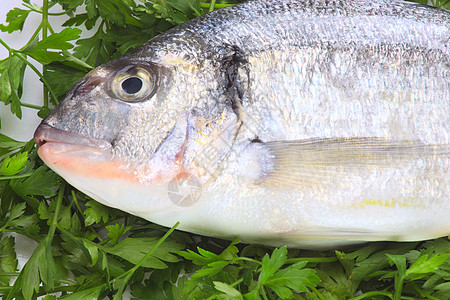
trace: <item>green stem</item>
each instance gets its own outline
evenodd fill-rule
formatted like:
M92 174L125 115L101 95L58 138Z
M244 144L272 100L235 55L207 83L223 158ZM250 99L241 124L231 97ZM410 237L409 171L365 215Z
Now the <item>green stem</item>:
M266 292L263 286L261 286L260 289L261 292L264 300L268 300L268 298L266 294Z
M334 262L339 260L335 257L302 257L300 258L295 258L287 259L286 263L288 264L292 264L305 261L309 263L321 263Z
M216 2L216 0L211 0L209 8L209 12L212 12L214 10Z
M76 195L74 190L71 190L72 200L72 201L75 205L79 213L83 216L83 211L80 206L78 202L78 199Z
M48 291L41 287L37 295L38 299L41 299L41 297L46 295L55 293L64 292L75 292L75 291L78 286L73 285L73 282L72 285L66 286L58 286L54 288L50 291Z
M314 287L310 287L310 288L314 293L320 300L326 300L326 298Z
M395 287L394 298L392 299L397 300L401 300L403 285L404 280L403 277L398 274L395 277L394 285Z
M54 98L55 102L57 102L57 98L55 94L51 88L50 85L41 72L30 62L18 51L11 48L1 39L0 40L0 44L2 44L8 51L14 55L15 55L26 64L37 74L41 81L45 84L44 87L47 87L48 90L53 98Z
M0 177L0 181L4 180L8 180L22 178L28 177L32 175L34 173L29 173L25 174L19 175L8 176L4 176Z
M12 276L10 277L14 276L17 276L21 273L7 272L5 273L0 273L0 277L3 276Z
M356 297L349 299L352 300L358 300L368 298L372 298L375 296L385 296L391 299L393 298L392 293L383 291L370 291L372 292L368 292Z
M74 11L73 9L69 9L69 10L57 13L52 13L48 12L47 15L50 16L59 16L69 14L69 13ZM23 5L31 10L31 11L36 12L42 14L43 14L43 10L39 10L32 6L28 5L25 2Z
M24 107L30 108L38 110L41 110L42 108L42 106L32 104L23 102L20 102L20 105Z
M56 200L56 205L54 214L49 230L47 237L50 242L53 238L57 227L58 225L58 219L62 204L62 200L64 195L65 185L63 181L58 191L58 194Z
M217 9L226 7L234 5L235 4L215 4L214 8L216 8ZM210 3L200 3L200 7L203 8L207 8L209 9L211 5Z
M235 259L234 260L234 261L238 261L240 260L252 262L258 264L262 266L262 262L257 260L246 257L239 257Z
M43 7L42 26L42 39L43 39L47 38L48 28L48 0L43 0ZM49 91L46 85L44 85L43 92L44 101L44 105L45 107L49 107ZM43 65L43 73L45 73L47 69L45 65Z
M439 300L439 298L433 296L420 289L414 282L411 282L411 284L416 291L422 296L428 298L426 299L435 300Z

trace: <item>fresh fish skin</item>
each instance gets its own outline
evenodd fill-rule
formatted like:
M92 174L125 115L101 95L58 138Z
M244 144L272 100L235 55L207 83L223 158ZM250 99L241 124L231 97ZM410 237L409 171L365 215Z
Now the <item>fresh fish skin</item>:
M97 68L78 83L61 103L42 123L35 134L41 158L53 169L77 188L101 202L166 226L180 221L179 229L196 233L232 239L237 235L247 242L315 248L378 240L407 241L429 239L450 234L449 164L450 158L450 12L401 1L276 0L270 1L256 0L217 11L186 23L158 36L131 53ZM150 76L154 92L135 102L122 101L113 91L114 78L138 70L132 66L143 68ZM184 188L191 188L191 202L174 202L172 188Z

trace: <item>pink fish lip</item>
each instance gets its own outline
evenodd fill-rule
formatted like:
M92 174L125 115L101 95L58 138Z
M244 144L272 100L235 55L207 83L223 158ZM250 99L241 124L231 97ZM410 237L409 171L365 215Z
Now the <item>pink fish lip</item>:
M111 144L105 140L89 138L70 132L58 129L55 128L45 123L41 123L36 130L34 134L34 139L37 146L41 147L48 143L57 143L94 148L100 150L105 151L111 148Z

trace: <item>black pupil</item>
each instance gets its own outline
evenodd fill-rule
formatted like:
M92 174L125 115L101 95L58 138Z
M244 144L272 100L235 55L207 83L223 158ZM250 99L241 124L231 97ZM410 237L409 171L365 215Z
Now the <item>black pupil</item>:
M122 82L122 87L124 91L128 94L134 94L140 91L143 85L142 81L140 78L136 77L132 77L127 79Z

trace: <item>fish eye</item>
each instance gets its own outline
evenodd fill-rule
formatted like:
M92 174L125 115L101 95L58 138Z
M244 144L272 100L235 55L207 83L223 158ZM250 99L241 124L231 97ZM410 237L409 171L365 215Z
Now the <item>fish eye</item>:
M139 92L143 86L143 83L141 79L137 77L130 77L122 82L122 88L126 93L130 95L135 94Z
M111 90L116 97L123 101L130 102L139 102L149 98L152 94L154 90L155 86L155 81L151 73L144 68L136 67L132 67L118 73L111 81Z

